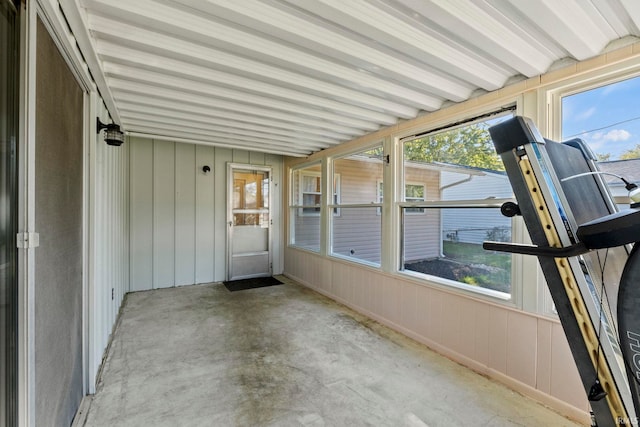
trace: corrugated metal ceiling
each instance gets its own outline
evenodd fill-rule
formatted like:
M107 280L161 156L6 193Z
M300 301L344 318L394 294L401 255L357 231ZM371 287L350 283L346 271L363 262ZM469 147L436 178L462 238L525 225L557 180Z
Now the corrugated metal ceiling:
M463 102L479 90L492 91L519 77L530 77L546 72L553 63L564 58L583 60L602 53L610 42L629 36L640 36L640 0L193 0L59 0L113 118L129 133L299 156L303 156L429 111L439 110L446 101Z

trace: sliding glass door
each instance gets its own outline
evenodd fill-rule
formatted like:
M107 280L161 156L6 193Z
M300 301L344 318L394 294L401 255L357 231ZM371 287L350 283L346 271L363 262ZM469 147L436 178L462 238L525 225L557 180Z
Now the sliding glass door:
M17 224L17 193L16 189L17 173L17 120L18 106L17 91L19 86L18 69L19 28L18 11L13 0L0 0L0 425L17 425L17 302L17 280L16 276L17 256L16 242Z

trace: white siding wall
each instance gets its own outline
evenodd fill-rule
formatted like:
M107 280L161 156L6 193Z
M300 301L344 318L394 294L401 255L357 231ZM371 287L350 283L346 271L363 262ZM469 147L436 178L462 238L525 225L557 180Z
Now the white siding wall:
M350 257L352 253L355 258L379 263L381 253L381 217L378 208L365 209L361 208L355 209L342 208L339 215L333 216L333 252ZM378 184L382 179L382 163L348 160L336 161L335 173L340 174L340 194L342 203L377 203ZM405 218L405 261L438 257L440 250L440 214L437 209L422 213L408 214ZM426 200L439 200L439 172L413 168L407 170L405 179L408 183L425 185Z
M104 132L97 134L89 149L89 221L89 262L87 295L88 337L88 393L94 393L96 377L107 345L125 294L129 291L129 141L118 147L108 146L104 141ZM94 98L94 102L99 103L95 110L105 124L110 121L101 101Z
M131 203L130 207L131 229L130 237L131 247L131 290L135 291L226 280L226 248L227 228L226 224L227 162L272 166L273 268L274 274L282 273L281 214L282 199L281 192L282 160L281 156L212 147L138 138L131 138ZM212 171L205 175L201 168L207 164Z
M300 209L291 213L291 217L294 218L294 232L295 240L294 244L297 246L314 250L319 250L320 244L320 235L321 231L320 226L320 215L300 215Z
M381 248L381 218L378 214L378 208L341 208L338 215L332 215L333 229L332 249L334 253L380 264ZM382 178L382 164L377 162L341 159L335 162L333 172L340 175L340 199L342 204L359 203L377 203L377 184Z
M404 248L404 258L405 262L432 258L440 256L440 221L441 213L439 209L425 209L424 213L407 213L404 217L404 232L403 236ZM425 185L425 199L431 201L440 199L440 172L436 171L414 168L405 168L405 182L408 184L421 184Z
M339 215L334 215L332 219L334 226L333 252L339 254L376 263L380 261L381 249L381 218L379 209L354 209L342 208ZM334 172L340 175L340 193L342 203L370 203L378 201L377 196L378 186L382 179L382 167L381 163L346 160L337 162ZM440 255L440 211L435 209L415 214L411 213L405 217L404 256L406 261L432 258ZM320 234L320 217L311 215L295 216L294 225L295 245L301 247L319 248ZM425 185L426 200L439 200L439 176L440 172L426 169L408 168L405 179L408 183ZM293 193L297 203L302 203L299 199L299 178L293 182ZM319 167L306 169L310 171L319 171ZM290 214L298 215L299 211Z
M455 234L459 242L479 244L488 239L487 232L495 227L510 229L511 225L511 219L501 215L499 209L445 209L442 214L442 223L443 239L448 239L447 234ZM442 200L477 200L493 198L509 198L514 196L507 175L489 173L482 176L475 176L469 181L444 189L442 196ZM442 186L457 182L468 177L462 174L442 172Z

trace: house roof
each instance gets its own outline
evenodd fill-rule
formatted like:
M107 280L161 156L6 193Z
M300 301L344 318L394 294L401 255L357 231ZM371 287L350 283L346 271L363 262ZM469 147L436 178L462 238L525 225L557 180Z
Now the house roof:
M556 64L590 58L604 52L613 41L640 36L640 8L636 1L588 1L416 0L59 0L61 9L114 121L130 134L187 141L297 156L303 156L440 108L448 103L464 101L479 93L496 90L512 82L544 73Z
M631 182L640 183L640 159L631 159L627 160L621 160L602 162L598 163L601 171L615 174L620 176ZM605 176L606 183L613 184L620 183L620 185L624 185L622 181L615 177L611 176Z

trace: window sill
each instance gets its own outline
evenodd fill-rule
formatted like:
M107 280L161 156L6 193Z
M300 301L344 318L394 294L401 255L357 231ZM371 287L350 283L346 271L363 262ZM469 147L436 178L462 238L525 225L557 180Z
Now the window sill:
M476 286L466 284L436 276L408 271L398 271L397 274L406 277L410 278L422 284L433 286L443 289L455 291L461 291L468 295L481 297L504 303L509 303L515 306L513 302L513 295L506 293Z

